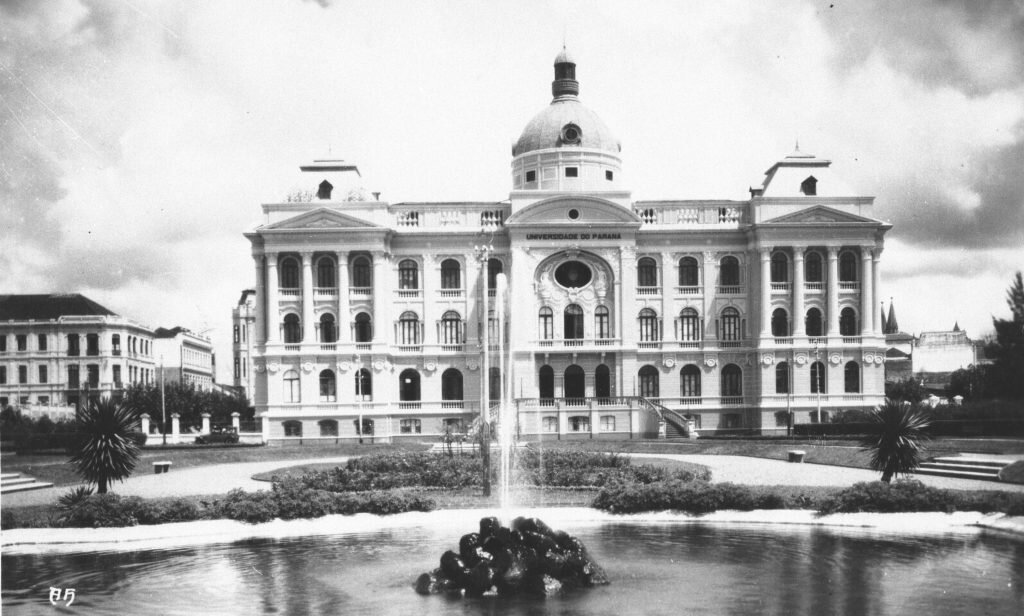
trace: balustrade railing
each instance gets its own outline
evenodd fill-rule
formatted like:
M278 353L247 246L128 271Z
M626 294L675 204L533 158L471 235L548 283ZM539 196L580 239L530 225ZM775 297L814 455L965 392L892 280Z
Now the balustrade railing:
M698 295L702 294L702 290L700 286L686 285L688 286L676 286L675 291L676 295Z
M839 287L841 291L856 291L860 289L860 283L855 281L839 281Z
M338 289L334 287L316 287L314 290L314 295L317 297L336 297L338 293Z
M744 290L742 285L719 285L717 288L717 293L721 295L736 295L743 294Z
M636 295L641 296L656 296L661 294L661 290L660 286L637 286L636 289Z

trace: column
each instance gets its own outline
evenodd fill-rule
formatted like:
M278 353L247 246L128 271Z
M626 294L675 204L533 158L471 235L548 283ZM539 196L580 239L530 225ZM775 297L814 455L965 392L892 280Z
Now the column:
M281 327L280 320L280 312L278 294L279 281L278 270L278 253L266 253L267 277L266 282L267 290L266 317L267 343L276 343L280 342Z
M768 338L771 334L771 270L770 272L771 247L760 247L760 254L761 274L760 278L761 294L760 310L762 319L761 330L761 338Z
M353 320L350 311L349 278L348 260L349 256L349 252L337 252L336 255L338 271L338 295L337 318L337 333L339 342L347 342L351 341L351 328L349 324Z
M828 246L828 294L826 312L827 326L826 335L831 336L838 335L839 328L838 323L839 290L838 259L839 247Z
M150 414L144 413L140 415L141 426L141 430L143 434L150 435Z
M872 335L873 331L873 320L874 309L873 288L874 278L871 246L861 246L861 253L862 264L861 273L861 298L862 302L861 329L861 335L866 337Z
M202 427L201 434L211 434L211 429L210 420L211 416L210 413L201 413Z
M619 300L620 309L616 311L616 318L617 334L623 345L633 345L639 339L636 322L637 311L635 298L636 288L636 252L634 246L621 246L620 251L620 274L622 282L622 292Z
M791 335L795 337L800 336L805 336L804 305L804 253L805 247L794 247L793 304L791 318Z
M265 284L265 273L262 255L254 255L255 269L255 282L257 315L255 319L255 330L254 334L255 338L254 342L261 345L266 343L267 337L267 327L269 311L267 307L267 298Z
M872 298L881 297L880 274L880 257L883 249L877 246L872 252L872 272L873 276L872 285ZM879 312L874 305L870 307L871 318L873 323L872 333L877 336L882 335L883 325L880 321L880 316Z
M373 324L374 342L389 344L392 338L393 326L390 307L393 299L389 294L390 282L387 254L383 251L374 251L372 255L373 261L373 293L374 307Z
M240 414L237 412L233 412L231 415L232 421L232 425L236 432L240 432Z
M703 285L703 304L702 317L704 325L702 337L705 341L713 341L718 339L715 325L717 316L713 311L717 297L717 286L720 263L717 259L717 255L713 252L707 250L703 255L702 281Z
M171 418L171 434L173 443L178 443L180 435L180 414L176 413L172 413Z
M303 251L302 256L302 296L303 344L313 344L317 342L315 331L314 302L314 292L312 266L312 253Z
M464 331L467 350L474 349L479 340L479 332L476 324L481 322L479 315L480 306L479 301L480 277L481 265L476 255L466 254L464 258L466 269L463 285L466 298L465 331ZM536 314L533 318L536 323Z
M436 321L438 316L435 308L437 300L436 291L439 286L439 274L437 270L437 259L435 255L424 254L420 285L422 292L423 300L421 316L424 330L422 340L424 345L428 344L428 339L433 339L438 343Z

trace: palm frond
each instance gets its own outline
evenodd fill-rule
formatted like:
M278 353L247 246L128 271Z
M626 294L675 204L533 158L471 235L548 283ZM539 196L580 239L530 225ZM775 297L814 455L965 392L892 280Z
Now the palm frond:
M115 402L109 399L103 399L89 405L80 412L78 419L80 437L75 444L70 461L84 481L98 485L98 492L103 493L112 481L122 481L130 476L136 465L139 454L139 448L131 437L137 422L137 414L131 406Z
M924 443L928 441L929 437L926 431L932 422L929 415L923 408L917 408L906 402L886 399L885 404L871 413L868 418L875 428L861 441L862 448L871 453L869 464L871 468L883 474L882 481L889 481L892 477L911 472L917 468L924 459Z

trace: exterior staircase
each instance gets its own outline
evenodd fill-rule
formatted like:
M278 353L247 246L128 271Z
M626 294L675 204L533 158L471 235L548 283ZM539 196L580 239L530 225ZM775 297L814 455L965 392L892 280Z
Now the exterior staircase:
M999 481L998 475L1000 470L1009 465L1010 461L988 459L981 457L954 457L938 457L929 462L923 462L914 474L929 475L965 479L971 479L987 481Z
M31 477L23 476L18 473L2 473L0 476L0 494L7 494L17 492L48 488L53 486L53 483L40 482Z

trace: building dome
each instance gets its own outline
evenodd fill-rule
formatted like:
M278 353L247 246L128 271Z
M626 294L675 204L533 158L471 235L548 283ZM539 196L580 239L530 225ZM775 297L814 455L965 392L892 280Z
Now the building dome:
M516 156L533 151L551 148L566 147L588 148L617 153L621 151L620 143L597 115L578 100L579 85L575 78L575 62L564 47L554 61L555 79L552 83L553 100L550 105L535 116L526 126L513 148L512 155Z

